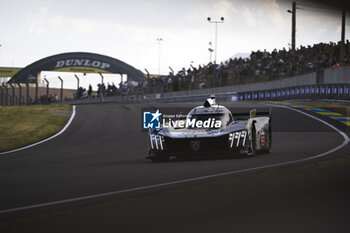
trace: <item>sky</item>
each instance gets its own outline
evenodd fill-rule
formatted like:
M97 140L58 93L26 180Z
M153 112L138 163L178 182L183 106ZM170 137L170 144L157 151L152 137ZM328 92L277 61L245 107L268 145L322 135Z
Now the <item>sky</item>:
M177 71L184 67L188 68L192 65L206 64L210 61L209 42L215 43L215 24L207 22L207 16L216 21L224 16L224 23L218 23L217 62L225 61L234 55L240 53L249 53L260 49L270 51L276 49L288 48L291 40L291 14L286 11L291 8L291 1L269 0L160 0L59 0L0 0L1 9L0 14L0 66L25 67L31 63L48 56L66 52L92 52L110 56L123 61L142 71L146 69L153 74L166 74L170 71L169 66ZM298 5L297 16L297 34L296 41L297 47L301 45L311 45L319 42L340 41L341 12L309 6ZM346 38L349 38L349 26L346 26ZM156 40L162 38L161 43Z

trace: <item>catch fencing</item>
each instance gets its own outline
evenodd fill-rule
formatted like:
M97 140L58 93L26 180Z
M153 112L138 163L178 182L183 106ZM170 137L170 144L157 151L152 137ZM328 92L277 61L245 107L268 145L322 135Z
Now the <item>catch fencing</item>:
M344 83L340 84L323 84L303 85L291 87L279 88L241 92L235 92L215 93L215 97L219 102L232 101L248 101L252 100L261 101L267 100L268 101L288 100L297 99L320 99L343 100L350 100L350 84ZM118 103L149 103L154 102L159 103L182 102L193 102L202 101L209 97L211 93L204 94L176 96L152 98L144 98L140 95L113 97L101 99L102 98L86 99L80 99L60 102L60 101L54 103L58 104L82 104L107 103L111 102ZM0 105L14 105L18 101L17 96L11 95L10 91L0 88ZM24 96L19 96L24 104L26 103Z

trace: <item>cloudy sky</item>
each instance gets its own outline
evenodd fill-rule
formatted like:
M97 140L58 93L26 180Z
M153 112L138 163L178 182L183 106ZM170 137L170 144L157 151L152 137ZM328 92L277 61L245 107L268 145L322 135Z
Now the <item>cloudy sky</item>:
M230 0L178 0L174 1L166 0L68 0L0 0L1 9L0 18L0 66L23 67L39 59L59 53L80 51L99 53L117 58L143 71L146 67L151 73L158 73L158 57L159 47L156 38L162 38L161 47L161 73L165 74L169 72L169 66L173 67L176 71L191 64L196 65L209 63L208 43L215 40L215 26L205 19L209 16L214 20L224 17L224 23L219 25L218 32L218 40L217 61L223 61L238 53L249 53L258 49L271 51L275 48L288 48L291 38L291 14L286 11L291 8L291 2L274 0L252 0L248 1ZM340 28L341 18L340 14L319 8L308 7L300 5L301 9L297 10L297 45L308 45L319 42L339 41L340 37ZM349 26L345 37L349 38Z

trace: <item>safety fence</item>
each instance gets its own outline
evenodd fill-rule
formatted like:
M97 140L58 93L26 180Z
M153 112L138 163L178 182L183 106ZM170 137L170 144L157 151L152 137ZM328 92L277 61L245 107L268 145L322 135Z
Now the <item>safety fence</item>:
M103 100L99 98L91 99L83 99L85 100L80 99L63 102L62 103L66 104L77 105L89 104L106 103L118 103L122 104L139 103L165 103L188 102L201 102L208 98L211 94L202 94L198 95L176 96L170 97L148 98L145 99L140 97L134 96L114 97L104 98ZM230 92L228 93L224 93L214 94L218 102L233 101L237 100L237 92ZM59 104L60 102L55 102Z
M29 84L25 84L25 86L23 86L19 84L12 84L6 85L2 84L4 85L0 85L0 106L3 105L29 105L33 103L33 100L29 93L30 88L31 88ZM37 87L36 89L36 96L37 94Z
M243 92L238 93L238 100L276 100L299 99L325 99L346 100L350 100L350 84L346 84L324 84L304 85L291 87L271 89L267 90L263 90Z
M277 100L300 99L323 99L346 100L350 100L350 84L323 84L305 85L290 87L261 90L241 92L236 92L216 93L215 96L219 102L232 101L257 100ZM141 95L112 97L108 98L81 99L59 102L61 101L54 102L60 104L81 104L110 103L110 102L127 104L128 103L150 103L154 102L159 103L182 102L191 102L202 101L209 97L211 93L195 95L188 94L190 95L165 97L149 98L145 98ZM22 96L11 95L9 91L0 88L0 105L14 105L18 102L20 97L22 103L25 104L27 99Z
M350 100L350 84L315 84L313 85L303 85L291 87L270 89L244 92L236 92L216 93L215 96L219 102L231 101L260 100L280 100L303 99L323 99L346 100ZM211 93L195 95L188 94L190 95L180 96L176 96L144 99L140 98L126 99L104 99L106 103L110 102L123 103L150 103L154 102L159 103L182 102L191 102L202 101L209 97ZM94 100L93 102L78 100L69 104L84 104L102 102L98 100Z

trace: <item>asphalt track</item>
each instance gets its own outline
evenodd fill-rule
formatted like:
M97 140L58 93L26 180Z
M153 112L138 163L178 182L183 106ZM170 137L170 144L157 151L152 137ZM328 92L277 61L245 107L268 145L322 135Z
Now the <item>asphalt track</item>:
M79 105L74 119L69 127L64 133L53 139L44 143L28 149L0 156L0 213L0 219L9 216L13 219L25 212L28 216L33 211L44 211L52 205L24 210L14 211L18 208L32 206L77 198L83 198L91 195L102 194L161 184L231 172L300 160L319 155L336 148L344 142L344 138L340 134L321 122L297 112L285 108L273 107L273 149L271 154L261 155L251 158L238 157L230 158L187 160L173 160L163 163L154 163L144 158L147 154L147 134L141 131L141 105L97 104L99 105ZM74 205L89 205L99 201L99 197L85 199L83 203L76 201L53 205L54 209L69 208ZM224 104L232 110L242 107L253 108L267 108L266 104L254 103L231 102ZM152 105L160 108L172 106L177 107L194 107L200 103L183 103L179 104L164 104ZM134 193L132 191L119 194L108 195L109 200L116 198L124 198ZM346 146L339 151L325 155L325 157L340 156L344 151L348 152L350 148ZM177 185L164 185L163 189L176 189ZM190 209L187 213L195 214ZM221 206L223 213L225 208ZM197 211L203 211L199 207ZM184 216L188 210L184 210Z

